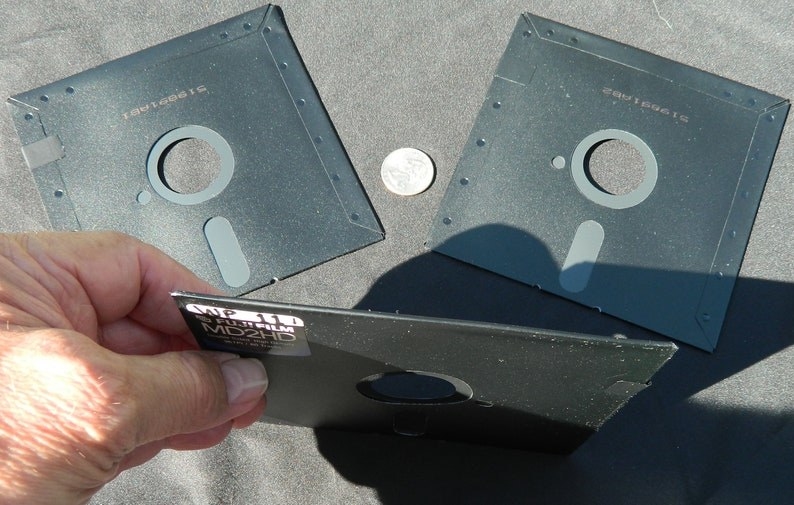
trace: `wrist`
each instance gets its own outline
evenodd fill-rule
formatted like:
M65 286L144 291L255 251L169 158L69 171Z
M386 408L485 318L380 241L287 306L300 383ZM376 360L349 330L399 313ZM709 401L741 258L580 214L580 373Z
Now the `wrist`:
M32 331L0 332L0 447L0 503L80 503L86 501L96 489L114 477L123 451L108 450L109 433L114 429L112 405L109 392L114 380L97 372L79 357L86 337L59 330L37 330Z

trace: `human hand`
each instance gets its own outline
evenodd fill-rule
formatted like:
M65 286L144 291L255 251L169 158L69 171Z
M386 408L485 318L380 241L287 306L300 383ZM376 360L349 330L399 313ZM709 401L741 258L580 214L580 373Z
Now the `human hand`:
M264 412L267 378L262 363L230 354L199 351L169 293L177 289L212 293L213 289L160 251L124 235L107 232L0 235L0 503L82 503L121 471L147 461L163 449L198 449L218 444L233 428L251 425Z

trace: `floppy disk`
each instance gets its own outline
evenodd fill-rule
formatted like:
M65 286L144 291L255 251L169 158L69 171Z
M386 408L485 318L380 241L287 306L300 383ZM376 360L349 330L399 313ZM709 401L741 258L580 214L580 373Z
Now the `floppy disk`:
M226 351L263 360L270 379L267 415L271 419L312 427L436 438L558 453L572 452L633 396L646 387L651 377L677 350L674 344L565 333L515 326L364 311L323 308L179 292L172 294L195 338L204 349Z
M430 232L428 246L433 250L589 306L708 351L714 350L789 107L788 100L534 15L522 15L504 53ZM629 150L623 158L637 160L627 173L613 170L622 157L606 156L606 174L593 170L593 161L607 144L618 144Z
M23 155L35 178L53 226L63 230L117 229L157 246L208 281L232 294L244 293L382 239L382 229L288 31L281 10L272 4L14 97L7 101L23 146ZM204 147L215 161L205 185L189 190L181 189L168 171L167 156L190 141ZM191 163L206 161L194 155L181 178L199 178L207 174L191 174Z

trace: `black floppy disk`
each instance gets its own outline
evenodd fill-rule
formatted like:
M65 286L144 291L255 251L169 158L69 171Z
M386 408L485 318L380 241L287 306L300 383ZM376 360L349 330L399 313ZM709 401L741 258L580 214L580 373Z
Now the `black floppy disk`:
M383 239L382 229L288 31L281 10L272 4L9 99L9 107L23 145L23 154L35 178L53 226L65 230L115 229L125 232L157 246L215 285L233 294L243 293ZM168 153L184 140L196 140L208 145L218 158L217 176L196 192L180 192L167 177L163 164Z
M433 250L570 299L708 351L714 350L789 107L788 100L531 14L521 16L504 53L431 230L428 246ZM635 185L609 190L591 170L590 160L602 145L613 140L628 146L638 157L641 173Z
M559 453L570 453L592 434L628 400L646 387L651 377L677 350L674 344L557 332L514 326L363 311L314 307L184 293L172 294L198 343L205 349L232 352L263 360L270 378L267 417L309 427L436 438Z

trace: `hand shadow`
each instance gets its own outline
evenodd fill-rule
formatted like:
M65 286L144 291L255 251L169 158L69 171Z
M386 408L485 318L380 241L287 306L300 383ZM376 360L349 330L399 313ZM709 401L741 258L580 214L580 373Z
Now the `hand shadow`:
M775 443L792 444L794 428L777 413L706 405L689 400L692 396L788 348L792 343L794 284L739 278L736 283L717 349L713 355L684 344L655 377L653 385L636 397L570 457L429 440L351 434L327 430L316 430L320 451L348 480L377 489L383 503L635 503L701 502L725 492L778 496L782 487L792 488L791 480L782 478L786 451L758 447L759 439L771 438ZM429 251L393 269L381 278L355 308L360 309L511 324L606 336L620 334L633 339L660 340L664 337L573 302ZM527 254L540 254L548 262L552 261L541 243L515 229L486 229L485 234L512 235L527 247ZM643 272L651 275L693 281L680 272ZM777 464L760 464L759 457L778 458ZM720 446L725 459L714 461L715 448Z

